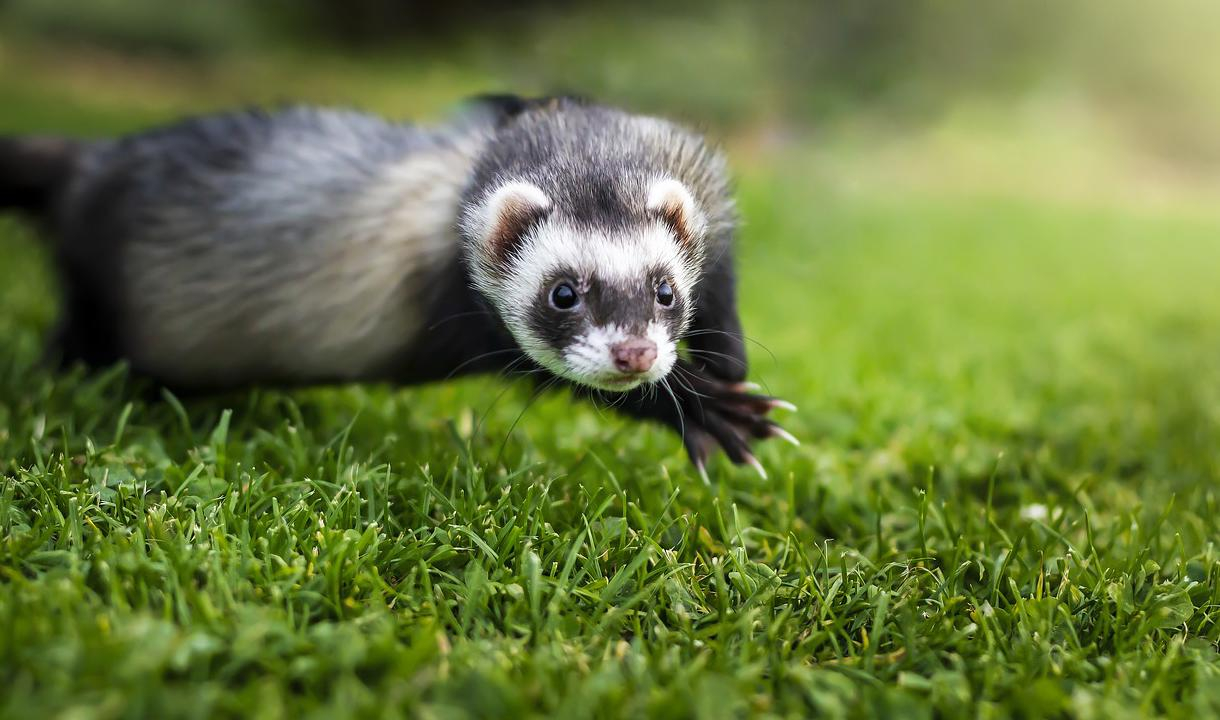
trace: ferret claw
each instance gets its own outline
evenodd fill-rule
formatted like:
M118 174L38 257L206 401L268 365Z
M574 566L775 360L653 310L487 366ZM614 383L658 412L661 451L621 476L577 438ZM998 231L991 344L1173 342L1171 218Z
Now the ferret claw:
M759 475L763 480L767 480L768 476L765 469L753 454L747 454L744 458L745 463L751 466Z
M769 401L770 408L780 409L792 412L796 412L798 410L797 406L790 402L778 398L774 398Z
M784 440L794 446L799 447L801 444L799 439L784 429L774 424L770 429L771 436Z
M719 448L737 465L748 465L764 480L769 479L767 471L749 449L751 442L772 438L778 438L794 446L802 444L796 437L766 416L774 409L796 411L796 406L792 402L758 392L761 386L753 382L727 380L711 375L704 369L685 366L684 380L676 390L675 404L690 410L677 416L686 420L678 423L690 459L701 479L710 485L706 467L707 459Z

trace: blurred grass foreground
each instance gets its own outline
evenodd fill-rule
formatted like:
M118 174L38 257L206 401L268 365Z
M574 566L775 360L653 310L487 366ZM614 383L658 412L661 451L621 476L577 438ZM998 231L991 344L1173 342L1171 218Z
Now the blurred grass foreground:
M524 409L531 392L490 377L415 389L347 387L288 392L271 389L187 402L149 392L120 368L96 375L47 372L37 360L56 307L46 250L17 220L0 219L0 717L238 717L1214 717L1220 714L1220 501L1220 5L1203 0L1088 2L702 2L602 4L356 1L163 3L156 0L0 1L0 131L107 135L234 105L296 101L358 106L394 117L433 119L471 92L569 90L696 124L725 145L739 181L742 303L756 379L801 408L784 420L804 445L760 447L769 481L717 464L709 488L690 472L676 440L555 395Z

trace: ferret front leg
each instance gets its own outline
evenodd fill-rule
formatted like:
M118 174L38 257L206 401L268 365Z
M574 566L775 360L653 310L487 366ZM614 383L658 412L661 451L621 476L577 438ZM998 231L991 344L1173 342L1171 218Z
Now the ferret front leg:
M693 366L709 376L730 383L741 383L746 380L748 369L746 345L738 311L735 272L731 255L727 251L716 262L706 269L695 298L695 312L693 321L684 338L686 350Z
M727 382L709 375L706 370L682 359L660 383L631 390L622 401L616 395L611 404L617 410L633 417L661 422L679 434L690 459L705 481L707 459L719 447L734 464L751 466L765 478L765 471L751 450L751 443L756 440L778 437L796 443L795 438L767 416L775 408L792 408L790 404L777 398L752 393L743 383Z

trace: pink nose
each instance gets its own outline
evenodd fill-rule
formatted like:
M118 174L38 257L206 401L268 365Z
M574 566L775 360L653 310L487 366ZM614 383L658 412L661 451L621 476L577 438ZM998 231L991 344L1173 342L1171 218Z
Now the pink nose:
M657 356L657 346L653 341L641 338L629 340L613 345L610 350L615 366L621 372L627 374L634 374L643 373L652 368Z

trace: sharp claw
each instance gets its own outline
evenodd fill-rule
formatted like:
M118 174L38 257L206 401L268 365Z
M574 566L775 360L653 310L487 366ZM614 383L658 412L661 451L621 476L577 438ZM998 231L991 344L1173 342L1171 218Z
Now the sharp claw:
M744 462L752 467L759 475L763 480L767 480L768 476L766 470L757 459L756 457L751 454L746 454L744 457Z
M705 466L701 463L696 463L695 465L697 473L703 482L705 486L711 487L710 479L706 470Z
M758 383L745 381L734 384L730 387L735 391L744 393L760 391L762 388Z
M771 408L784 410L792 412L797 412L797 407L793 403L779 399L772 399L767 402Z
M773 425L770 429L771 436L781 439L795 446L799 447L801 444L798 438L782 428L778 426Z

